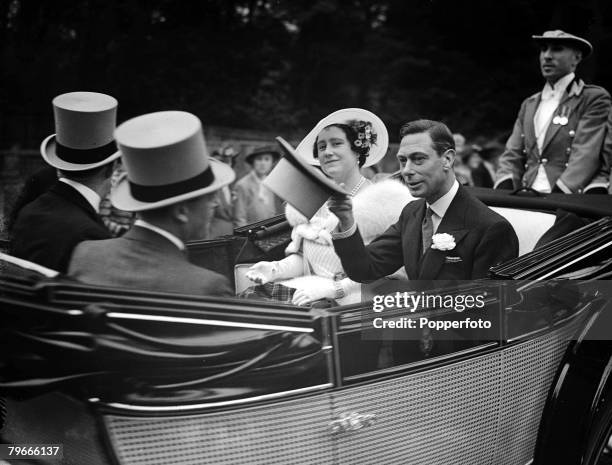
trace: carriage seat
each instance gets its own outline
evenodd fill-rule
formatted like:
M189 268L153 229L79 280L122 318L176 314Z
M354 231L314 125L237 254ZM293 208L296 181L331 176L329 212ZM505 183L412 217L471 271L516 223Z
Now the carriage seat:
M501 215L511 224L515 231L519 242L519 257L533 250L537 242L548 229L553 226L556 217L555 214L549 213L500 207L489 207L494 211Z

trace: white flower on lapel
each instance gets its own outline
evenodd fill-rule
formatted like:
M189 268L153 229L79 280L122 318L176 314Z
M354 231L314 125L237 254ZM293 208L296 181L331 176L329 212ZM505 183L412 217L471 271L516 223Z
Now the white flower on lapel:
M450 250L454 249L456 245L455 239L452 235L445 233L441 233L432 235L432 243L431 248L443 251Z

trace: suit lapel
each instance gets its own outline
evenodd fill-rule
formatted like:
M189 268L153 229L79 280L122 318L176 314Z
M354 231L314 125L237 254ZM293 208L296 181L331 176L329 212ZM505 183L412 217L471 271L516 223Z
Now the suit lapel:
M523 129L524 131L524 140L526 144L529 143L529 147L526 146L527 151L531 152L535 151L537 154L537 141L535 133L534 122L534 117L538 106L540 101L541 93L538 93L527 101L525 112L525 117L524 121L526 122Z
M421 226L425 213L425 207L426 203L423 199L422 201L416 201L420 204L410 211L410 215L405 222L405 231L402 231L402 237L404 238L405 262L406 271L410 279L417 279L419 274L419 269L422 256L422 235Z
M553 115L553 119L557 116L565 116L569 118L573 111L580 101L579 97L585 82L574 80L565 92L558 106ZM542 148L542 153L544 153L547 147L562 125L558 124L554 124L551 122L546 133Z
M465 217L467 206L464 189L460 186L458 191L445 214L435 234L447 233L453 236L457 246L469 230L466 226L466 221ZM418 276L418 280L431 280L436 279L444 263L447 252L431 248L424 254Z

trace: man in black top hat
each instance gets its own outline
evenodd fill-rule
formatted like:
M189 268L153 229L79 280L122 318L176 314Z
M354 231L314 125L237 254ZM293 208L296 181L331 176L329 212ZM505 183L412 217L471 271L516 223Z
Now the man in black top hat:
M120 155L113 138L116 120L117 100L105 94L86 92L73 92L58 96L53 100L56 134L46 137L41 146L41 153L44 160L59 172L59 179L48 191L24 207L17 216L12 232L10 250L13 255L65 273L75 245L85 240L110 238L110 234L98 215L100 201L109 191L114 162Z
M605 135L605 124L611 105L610 94L601 87L586 84L574 75L578 64L593 51L591 44L584 39L560 30L554 30L532 38L540 45L540 68L546 83L542 91L531 96L522 103L512 134L500 159L494 187L512 189L524 186L544 193L553 192L576 193L583 191L600 168L599 155Z

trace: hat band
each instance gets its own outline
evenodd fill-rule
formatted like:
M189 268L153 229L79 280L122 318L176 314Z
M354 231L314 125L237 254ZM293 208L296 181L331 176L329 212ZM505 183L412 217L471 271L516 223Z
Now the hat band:
M91 149L76 149L65 146L58 142L56 137L56 149L55 151L57 156L64 161L76 164L90 164L102 161L118 151L114 140L103 146Z
M137 200L144 202L155 202L184 194L208 187L214 182L215 178L214 174L210 166L201 173L191 178L174 183L156 186L150 186L142 185L129 181L129 185L132 196Z

